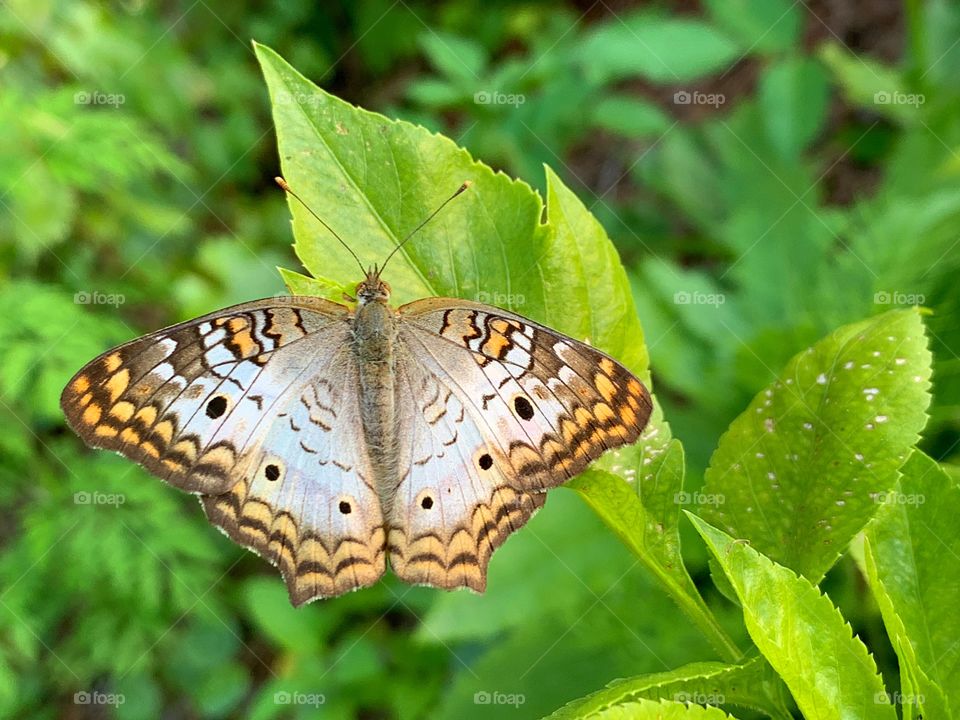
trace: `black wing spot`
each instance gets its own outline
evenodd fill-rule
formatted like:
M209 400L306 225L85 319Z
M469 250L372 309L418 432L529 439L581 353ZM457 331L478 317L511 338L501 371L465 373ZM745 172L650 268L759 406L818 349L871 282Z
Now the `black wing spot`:
M527 398L522 396L517 396L514 400L514 407L517 414L524 420L529 420L533 418L534 414L533 406Z
M425 496L421 501L421 507L425 510L430 510L433 506L433 499L429 496Z
M270 464L265 467L264 473L267 480L272 481L276 481L280 475L280 471L277 465Z
M216 419L223 415L227 407L227 398L221 395L218 395L211 399L208 403L205 411L207 416L212 419Z
M493 458L488 454L484 454L480 456L478 463L480 468L484 470L487 470L491 468L493 464Z
M350 514L352 510L350 503L346 501L340 501L338 508L341 513L345 515Z

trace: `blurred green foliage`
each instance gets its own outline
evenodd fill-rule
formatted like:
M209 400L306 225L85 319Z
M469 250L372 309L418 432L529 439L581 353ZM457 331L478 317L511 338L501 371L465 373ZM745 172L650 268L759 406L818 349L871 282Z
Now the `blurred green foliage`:
M838 327L901 306L924 304L933 360L933 398L920 446L938 461L960 461L960 240L960 9L946 0L906 1L896 22L856 33L787 0L709 0L680 12L665 3L603 5L450 1L227 4L9 0L0 9L0 392L0 579L0 716L235 717L489 717L474 693L511 690L526 697L515 716L535 718L618 677L666 671L713 655L708 644L577 496L565 490L493 560L487 595L444 594L393 582L294 612L272 570L210 529L195 502L118 458L85 450L66 430L56 404L60 388L82 363L118 341L215 308L284 291L275 266L295 267L286 204L270 180L279 168L269 105L249 40L268 43L310 79L351 101L443 132L483 160L537 186L548 162L602 221L628 267L663 411L686 450L688 490L695 490L723 431L796 353ZM847 557L823 584L874 653L888 687L896 687L897 660L880 623L880 612ZM708 579L707 550L684 523L686 565L732 637L744 640L738 608L720 602ZM123 694L120 705L78 705L74 693ZM901 40L893 54L864 50L890 35ZM296 690L304 702L287 705L276 695Z

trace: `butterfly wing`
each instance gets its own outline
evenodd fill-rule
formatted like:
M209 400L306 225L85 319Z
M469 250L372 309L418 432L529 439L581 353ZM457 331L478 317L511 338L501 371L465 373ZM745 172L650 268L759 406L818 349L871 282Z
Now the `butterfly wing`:
M592 347L506 311L476 303L433 298L400 307L398 378L404 398L400 437L410 444L400 448L401 475L387 513L391 566L403 580L449 588L464 585L480 590L484 589L487 563L494 550L543 504L545 491L570 479L607 450L635 442L652 412L651 397L642 383L617 362Z
M375 582L384 573L384 526L360 422L359 400L353 391L357 369L349 344L351 325L348 308L315 298L295 297L240 305L145 336L107 352L81 369L65 389L60 402L71 426L89 445L116 450L183 490L199 494L208 518L234 539L280 567L295 605Z

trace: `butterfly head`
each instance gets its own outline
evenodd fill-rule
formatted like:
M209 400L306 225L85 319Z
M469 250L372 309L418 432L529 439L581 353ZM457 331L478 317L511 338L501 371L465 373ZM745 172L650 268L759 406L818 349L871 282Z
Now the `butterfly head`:
M380 270L375 265L372 269L368 270L365 279L356 286L356 295L359 302L363 304L370 302L386 302L389 298L391 291L389 284L382 280L380 276Z

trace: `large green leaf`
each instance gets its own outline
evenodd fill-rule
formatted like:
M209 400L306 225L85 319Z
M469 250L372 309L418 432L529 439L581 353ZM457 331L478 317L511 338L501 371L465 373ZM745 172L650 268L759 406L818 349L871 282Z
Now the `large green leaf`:
M885 497L886 501L865 534L865 562L870 583L879 603L891 641L898 655L901 671L901 694L893 698L903 704L904 718L932 717L948 719L956 717L960 694L960 588L960 490L935 461L916 450L905 464L899 487Z
M383 262L389 251L465 180L473 186L399 251L384 274L398 303L435 295L475 299L506 307L592 343L619 357L638 373L645 374L647 361L641 330L633 308L626 275L606 234L575 195L548 168L546 222L542 198L526 184L494 171L441 135L352 106L314 86L269 48L255 46L270 91L284 176L305 202L348 243L366 265ZM287 274L299 290L312 289L336 300L363 278L349 253L304 209L292 201L297 255L319 284Z
M790 718L780 695L782 684L769 664L763 658L756 658L741 665L733 665L715 662L692 663L670 671L614 681L604 689L570 703L550 715L551 720L574 720L581 718L602 716L602 711L615 706L629 704L638 699L660 699L714 705L737 705L764 711L773 717Z
M736 540L697 517L689 516L729 579L742 605L747 629L758 648L790 689L806 720L895 720L896 714L891 706L880 701L886 693L873 659L834 605L807 580L761 554L747 544Z
M709 706L691 705L682 702L662 701L641 699L620 705L615 705L589 716L598 720L728 720L733 717L718 708Z
M894 311L841 328L791 360L774 384L760 393L724 434L706 472L705 492L724 501L704 508L702 515L736 537L746 539L758 550L818 583L852 538L878 510L877 496L895 487L900 467L926 421L931 358L918 311Z

